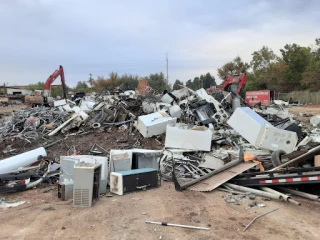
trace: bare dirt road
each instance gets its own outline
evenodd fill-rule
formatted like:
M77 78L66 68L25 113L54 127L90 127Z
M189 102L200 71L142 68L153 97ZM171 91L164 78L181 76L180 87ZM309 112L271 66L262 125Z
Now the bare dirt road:
M295 197L302 205L298 206L285 202L254 200L264 202L267 206L263 208L254 207L249 209L246 203L233 206L237 211L227 205L222 197L226 194L217 190L209 193L203 193L188 191L181 192L175 191L173 184L164 182L160 188L128 194L123 196L103 197L91 208L83 209L72 208L72 201L58 201L56 186L50 186L5 196L7 200L21 200L29 202L18 207L0 211L0 239L116 239L204 239L301 239L320 239L319 218L320 202L314 202ZM146 220L159 221L198 226L211 227L210 231L200 230L195 230L146 224ZM245 233L241 231L255 216L278 207L278 210L257 220Z

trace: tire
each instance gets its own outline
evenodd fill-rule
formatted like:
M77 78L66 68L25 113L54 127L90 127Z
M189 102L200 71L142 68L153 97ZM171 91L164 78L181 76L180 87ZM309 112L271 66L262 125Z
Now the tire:
M278 150L274 151L271 155L271 160L274 167L280 166L282 164L281 157L281 156L285 154L286 153L282 150Z

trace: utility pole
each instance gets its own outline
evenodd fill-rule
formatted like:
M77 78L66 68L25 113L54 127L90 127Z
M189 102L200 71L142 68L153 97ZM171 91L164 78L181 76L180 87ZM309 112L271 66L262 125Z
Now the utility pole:
M168 73L168 55L166 52L166 64L167 78L166 76L167 80L166 78L167 82L167 88L169 86L169 82Z
M90 76L89 80L91 88L91 92L92 94L92 89L93 91L92 86L93 88L92 84L93 86L92 81L92 74L91 73L89 74Z

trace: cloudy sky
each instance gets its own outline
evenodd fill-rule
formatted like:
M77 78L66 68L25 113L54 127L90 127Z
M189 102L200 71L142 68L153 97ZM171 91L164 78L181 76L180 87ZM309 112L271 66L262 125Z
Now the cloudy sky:
M0 84L7 83L13 85L34 83L45 80L60 65L64 66L67 84L72 87L79 81L87 81L91 72L95 78L99 75L106 76L112 71L136 74L144 76L154 72L166 71L166 51L169 57L169 80L172 84L176 78L185 81L208 71L216 76L216 69L239 54L245 61L250 61L252 52L259 49L264 45L271 47L277 53L287 43L296 43L306 46L311 46L320 33L320 1L314 0L168 0L12 0L0 0Z

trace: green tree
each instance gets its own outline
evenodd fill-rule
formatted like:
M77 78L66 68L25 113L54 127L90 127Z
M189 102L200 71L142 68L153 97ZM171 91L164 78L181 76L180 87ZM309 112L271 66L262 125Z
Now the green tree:
M28 87L29 90L44 90L44 82L39 82L36 84L30 84Z
M193 81L192 88L193 90L197 90L201 88L202 88L202 83L199 77L195 77Z
M208 73L205 74L207 75L202 75L200 76L200 80L202 83L203 88L205 88L206 89L217 85L214 77L208 72Z
M85 81L79 81L76 86L73 90L75 92L83 92L87 93L91 90L90 89L88 85Z
M303 73L307 68L310 62L312 56L311 49L312 48L306 47L302 47L296 44L291 44L293 45L286 44L283 49L279 49L282 54L283 61L285 62L288 67L287 71L287 75L286 84L290 85L291 86L290 90L301 90L302 86L301 82Z
M180 85L184 85L183 82L178 79L177 78L173 85L173 90L177 90L182 88L181 87Z
M193 89L193 82L190 78L186 83L186 87Z
M51 89L51 96L55 98L58 96L63 97L63 91L62 86L52 86ZM67 94L70 89L68 86L67 86L66 85L67 90Z
M274 54L274 53L272 50L265 46L264 46L258 51L254 51L252 55L253 56L252 59L251 63L250 63L254 72L261 70L267 70L269 69L271 64L275 62L280 59Z
M257 89L273 89L279 87L280 79L281 79L283 83L283 76L284 72L280 72L285 70L283 67L284 63L281 58L275 55L271 48L264 46L258 51L253 52L252 57L251 65L253 72L255 80L250 82L250 88Z
M165 77L163 73L164 72L159 72L161 73L157 73L151 74L147 77L146 78L150 86L154 89L158 91L163 91L167 89L167 86Z
M242 61L242 60L239 55L232 61L228 62L221 67L217 69L218 73L218 76L222 79L223 79L228 75L239 74L245 72L249 69L250 65L247 63Z
M119 80L119 83L121 90L125 91L128 90L135 90L137 88L139 81L139 76L137 75L127 74L125 74L121 76Z
M316 42L316 46L315 48L312 52L309 63L302 75L302 80L301 82L305 88L310 89L314 91L319 91L320 89L320 38L319 38L315 40Z

